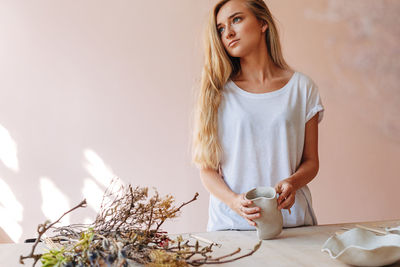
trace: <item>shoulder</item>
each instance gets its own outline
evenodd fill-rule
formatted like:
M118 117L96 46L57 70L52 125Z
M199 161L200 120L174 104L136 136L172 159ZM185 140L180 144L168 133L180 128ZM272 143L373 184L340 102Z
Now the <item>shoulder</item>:
M308 99L308 98L312 98L314 96L318 95L319 91L317 84L314 81L310 76L302 72L297 71L297 83L298 89L301 93L303 95Z
M234 82L230 79L224 84L222 91L222 96L223 98L229 96L229 95L233 95L237 93L238 91L237 87Z
M313 79L308 75L302 72L298 71L296 71L298 79L298 83L303 87L308 88L315 87L316 85Z
M223 88L223 90L225 90L231 87L233 83L233 80L232 79L228 79L224 85Z

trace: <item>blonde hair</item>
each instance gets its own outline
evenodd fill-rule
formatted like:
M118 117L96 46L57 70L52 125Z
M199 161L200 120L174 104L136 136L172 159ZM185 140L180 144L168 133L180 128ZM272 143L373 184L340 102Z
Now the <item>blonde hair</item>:
M200 86L197 97L197 104L195 110L194 126L192 148L192 161L198 168L218 170L222 155L222 148L219 141L218 134L218 111L222 96L222 91L226 82L237 74L241 70L239 58L231 57L226 51L221 41L216 25L216 18L218 13L222 6L232 0L222 0L216 4L210 12L208 21L204 36L204 43L205 61L202 72ZM260 20L268 24L266 35L266 41L269 55L277 67L284 69L290 69L283 57L278 33L274 19L271 13L263 0L245 0L245 3L249 10Z

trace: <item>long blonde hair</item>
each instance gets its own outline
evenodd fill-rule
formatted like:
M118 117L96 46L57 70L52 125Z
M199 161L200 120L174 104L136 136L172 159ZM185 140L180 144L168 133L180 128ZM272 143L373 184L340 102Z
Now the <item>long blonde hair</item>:
M202 72L200 86L197 97L197 103L195 111L194 126L192 148L192 158L193 162L198 168L218 170L222 154L222 148L218 136L218 111L222 96L222 91L226 82L231 78L238 74L241 69L240 64L240 58L231 57L226 51L221 41L216 25L216 18L219 11L223 5L231 0L222 0L216 4L210 12L208 21L204 36L204 43L205 61ZM246 6L252 11L256 18L267 23L268 27L266 33L266 41L269 55L277 67L284 69L290 69L283 57L278 33L274 19L271 13L263 0L245 0Z

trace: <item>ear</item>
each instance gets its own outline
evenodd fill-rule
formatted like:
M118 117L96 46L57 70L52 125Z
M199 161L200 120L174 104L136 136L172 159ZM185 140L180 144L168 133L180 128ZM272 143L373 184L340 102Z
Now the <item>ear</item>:
M263 21L262 22L262 26L261 24L262 28L261 28L263 33L265 33L268 28L268 26L267 22Z

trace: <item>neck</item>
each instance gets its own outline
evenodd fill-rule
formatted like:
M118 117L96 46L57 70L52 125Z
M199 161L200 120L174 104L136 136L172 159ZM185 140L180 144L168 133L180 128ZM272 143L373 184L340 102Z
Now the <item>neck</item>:
M257 48L256 48L249 54L240 58L241 71L237 74L237 80L245 80L251 82L258 83L262 83L266 81L271 80L280 70L280 68L276 66L270 57L264 37Z

